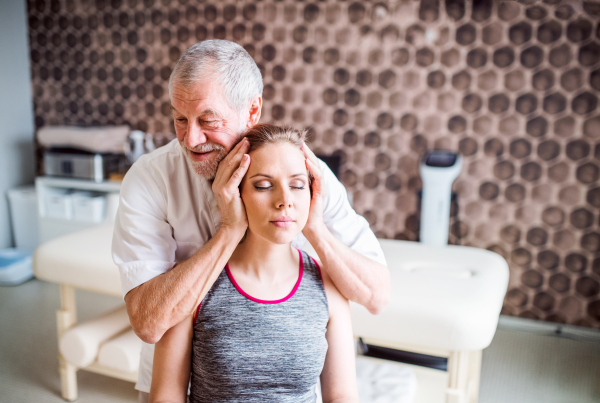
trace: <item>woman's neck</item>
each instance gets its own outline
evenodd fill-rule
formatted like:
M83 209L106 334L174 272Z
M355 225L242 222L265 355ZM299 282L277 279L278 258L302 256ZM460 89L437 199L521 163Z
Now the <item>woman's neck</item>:
M246 276L254 277L261 282L275 283L284 278L290 276L290 271L284 269L291 268L296 274L299 261L298 251L291 247L291 243L281 244L276 244L255 235L248 231L246 238L243 243L239 244L230 258L230 268L233 266L237 270L244 272Z

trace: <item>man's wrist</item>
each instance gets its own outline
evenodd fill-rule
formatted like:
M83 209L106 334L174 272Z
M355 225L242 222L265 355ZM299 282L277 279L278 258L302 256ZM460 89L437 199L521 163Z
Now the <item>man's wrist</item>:
M320 223L319 225L307 227L303 230L303 234L310 243L312 245L316 245L321 242L325 241L331 234L328 229L324 223Z
M218 231L220 233L224 236L223 237L231 242L235 242L235 246L241 241L244 236L246 232L247 226L246 228L230 226L226 225L221 225Z

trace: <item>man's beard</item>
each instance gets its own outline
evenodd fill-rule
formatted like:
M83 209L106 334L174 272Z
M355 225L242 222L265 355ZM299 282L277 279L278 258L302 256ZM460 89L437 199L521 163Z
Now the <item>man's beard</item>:
M207 180L213 180L215 177L219 163L227 154L227 152L223 146L215 143L203 144L192 149L185 146L183 142L180 142L181 147L184 149L185 155L196 173ZM198 152L196 153L216 152L217 155L206 161L194 161L191 157L190 152Z
M184 150L185 155L196 173L207 180L212 180L215 178L219 163L223 160L228 153L224 146L214 143L203 144L192 149L187 148L181 140L180 144ZM192 160L190 153L192 151L202 153L212 151L217 151L217 156L209 160L201 162ZM240 139L242 135L247 129L246 120L240 116L239 126L237 130L238 140Z

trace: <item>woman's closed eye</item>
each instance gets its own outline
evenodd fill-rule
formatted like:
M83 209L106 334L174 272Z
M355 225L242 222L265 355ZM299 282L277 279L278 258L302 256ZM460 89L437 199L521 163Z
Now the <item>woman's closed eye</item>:
M254 187L257 190L267 190L271 188L272 186L269 184L255 184Z
M293 181L290 185L291 188L294 189L301 190L305 188L305 184L304 182L300 180L295 180L297 181Z
M263 181L259 181L261 182L258 182L253 185L256 190L262 191L271 189L274 186L269 182ZM296 190L301 190L305 188L305 183L302 181L297 180L292 182L289 185L290 188Z

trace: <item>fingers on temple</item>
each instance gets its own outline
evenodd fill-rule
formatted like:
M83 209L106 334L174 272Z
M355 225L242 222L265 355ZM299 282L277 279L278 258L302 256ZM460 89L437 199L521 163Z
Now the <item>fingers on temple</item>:
M218 180L219 176L226 178L225 180L228 181L234 171L239 165L243 157L248 150L249 145L247 140L244 138L237 144L221 162L219 165L216 181Z
M314 179L319 180L321 180L320 179L322 175L319 165L315 162L309 158L306 159L307 167L309 170L313 175Z
M307 167L312 174L312 181L311 186L313 194L313 198L317 197L320 193L321 187L321 183L322 175L319 167L314 164L310 159L306 159Z
M303 146L303 150L305 154L305 156L311 160L314 164L317 164L318 163L318 159L317 157L311 149L304 143Z
M250 156L247 154L243 154L239 166L233 173L229 181L228 186L231 188L235 188L239 186L243 177L247 171L249 167L250 161Z
M306 143L303 143L301 149L306 158L312 158L310 159L316 158L315 154L310 149Z
M229 166L237 167L243 156L243 155L247 153L248 149L248 143L246 139L242 139L230 153L226 157Z

